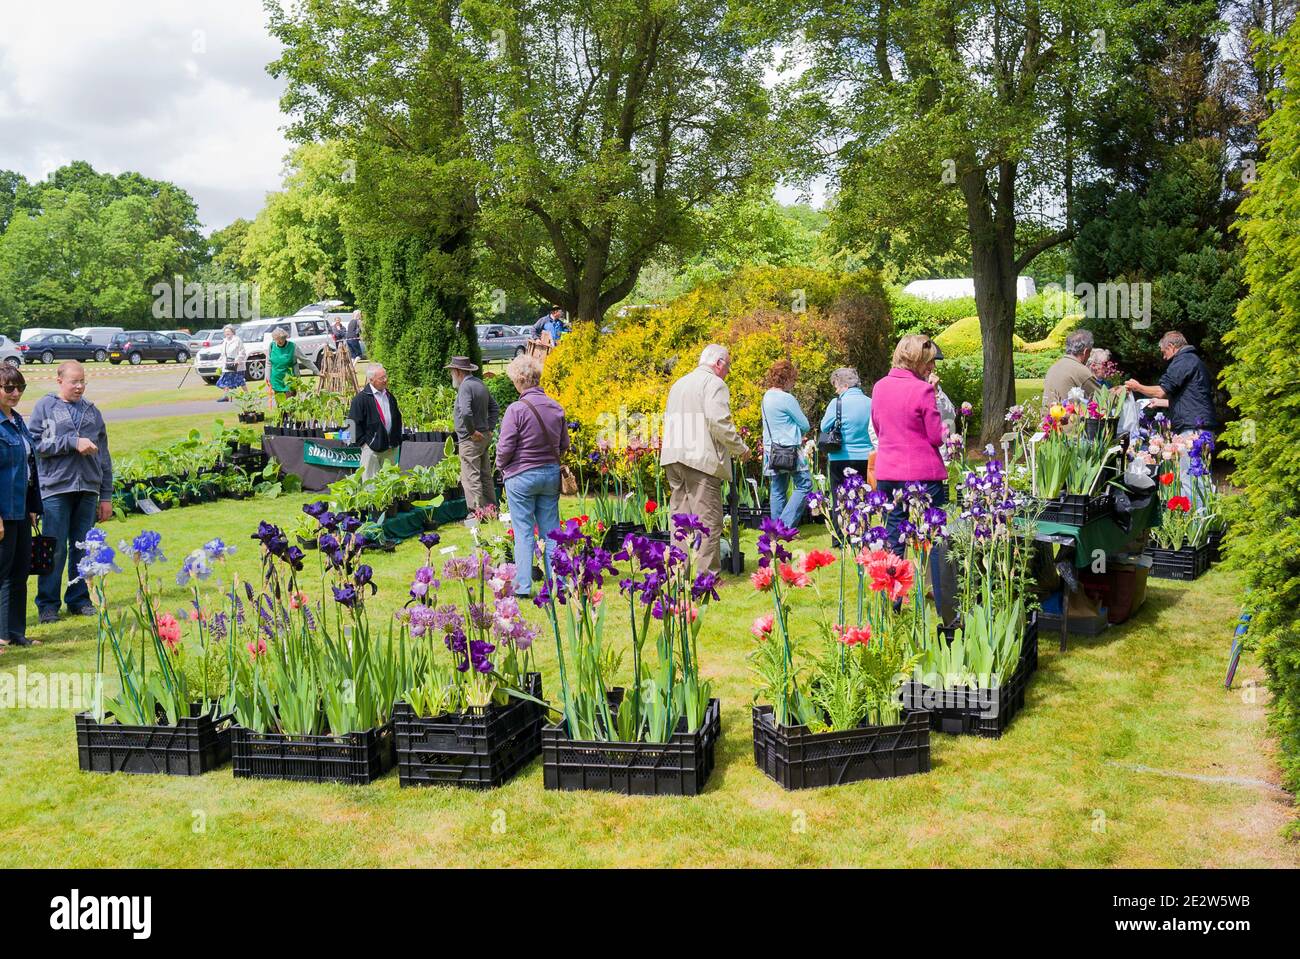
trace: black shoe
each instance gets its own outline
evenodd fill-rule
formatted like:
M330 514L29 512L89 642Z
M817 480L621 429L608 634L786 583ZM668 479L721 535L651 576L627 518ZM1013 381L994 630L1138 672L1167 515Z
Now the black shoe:
M29 647L33 645L33 641L25 637L11 637L6 640L7 645L17 647Z
M76 615L83 616L93 616L97 615L97 610L92 604L85 604L71 611Z
M57 610L42 610L39 614L39 620L40 624L50 624L57 623L60 618Z

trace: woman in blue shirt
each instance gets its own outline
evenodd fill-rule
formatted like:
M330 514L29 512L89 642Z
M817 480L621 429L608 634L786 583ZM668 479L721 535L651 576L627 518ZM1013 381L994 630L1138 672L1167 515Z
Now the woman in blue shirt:
M791 527L797 526L806 497L812 490L811 477L806 459L800 447L797 469L793 472L776 473L770 466L772 444L802 447L804 434L809 430L809 423L791 391L798 375L790 360L782 359L772 364L766 378L767 389L761 403L763 430L764 472L770 479L770 516ZM793 493L787 490L793 483Z
M828 475L833 518L837 487L843 482L845 471L852 469L866 480L868 473L868 459L875 449L870 435L871 399L862 391L859 373L854 368L840 368L831 373L831 383L838 397L830 402L822 419L820 428L824 431L831 429L839 418L843 443L839 449L828 453Z
M39 490L35 479L34 440L21 416L15 409L25 389L25 379L18 369L8 364L0 364L0 645L30 646L33 642L26 638L27 590L32 539L32 525L40 511Z

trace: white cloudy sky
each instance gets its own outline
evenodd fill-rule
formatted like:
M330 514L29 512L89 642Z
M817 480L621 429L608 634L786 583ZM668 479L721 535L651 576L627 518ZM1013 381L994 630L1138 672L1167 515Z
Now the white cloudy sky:
M267 75L264 66L278 55L278 43L267 34L261 0L0 0L0 169L14 169L35 180L72 159L87 160L98 170L115 173L131 170L178 183L195 197L206 230L222 227L238 216L253 217L261 206L266 192L279 187L282 160L290 148L281 131L285 121L277 107L283 84Z
M283 160L290 148L281 131L286 122L277 105L284 85L266 74L265 66L279 54L279 43L268 35L261 0L0 0L0 169L15 169L30 179L41 179L66 162L83 159L99 170L116 174L129 170L178 183L195 198L206 231L222 227L238 216L254 218L267 192L279 188ZM796 191L780 187L776 199L793 203Z

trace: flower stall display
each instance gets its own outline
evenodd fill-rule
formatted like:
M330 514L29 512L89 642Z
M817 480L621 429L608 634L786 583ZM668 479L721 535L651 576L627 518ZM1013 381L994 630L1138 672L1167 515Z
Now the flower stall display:
M90 710L76 716L79 767L87 771L198 775L223 765L231 756L231 733L222 700L227 690L213 678L220 651L218 639L205 629L197 599L195 605L197 628L193 643L182 640L182 625L176 616L159 608L160 587L152 568L165 560L159 533L146 530L114 550L102 529L93 528L78 546L85 553L77 572L88 584L96 611L96 683ZM137 603L114 616L108 597L107 581L110 575L121 573L118 560L131 559ZM187 578L196 570L208 572L234 550L215 538L185 558L181 575ZM106 660L110 655L117 672L118 692L110 696L103 688Z
M605 531L602 547L611 552L621 546L629 533L639 533L667 540L669 533L665 512L660 506L666 499L665 477L658 463L658 441L651 443L633 436L620 448L602 436L589 451L581 451L575 447L572 455L581 475L578 495L580 512L593 518Z
M913 679L904 690L904 702L929 711L932 728L946 732L999 737L1023 704L1025 687L1037 659L1037 633L1027 610L1030 595L1029 572L1033 539L1012 526L1021 500L1009 484L1001 461L993 459L966 472L958 489L960 513L947 528L952 559L957 570L957 625L946 635L944 630L921 631L916 649L919 654Z
M1120 448L1115 445L1113 427L1108 428L1096 399L1086 399L1078 388L1070 391L1064 403L1055 403L1045 409L1035 434L1025 435L1034 421L1024 415L1025 407L1018 407L1022 417L1017 422L1020 454L1028 465L1032 494L1043 503L1038 518L1044 522L1057 522L1079 526L1111 513L1111 505L1105 489L1108 478L1118 460Z
M331 512L324 503L308 504L320 526L317 557L323 599L313 600L301 587L305 554L276 526L262 521L253 537L261 544L262 588L259 594L248 582L230 588L228 614L220 626L231 636L231 707L237 719L231 742L235 776L362 784L373 781L392 765L392 707L398 696L413 684L405 635L392 622L384 632L372 628L366 612L366 596L377 591L371 567L359 561L366 542L358 516Z
M594 789L633 794L693 795L702 791L712 769L715 746L720 733L720 709L709 682L700 676L698 636L708 605L718 600L717 579L712 573L696 573L696 556L706 530L696 516L673 515L671 543L640 534L628 535L616 557L600 546L572 518L549 534L555 545L546 580L533 602L545 612L557 650L561 719L542 730L544 785L549 789ZM631 627L632 681L626 690L612 684L623 655L607 643L604 630L613 605L623 605L605 592L606 577L617 573L613 559L629 562L629 572L618 584ZM652 662L646 654L652 639L655 655Z
M929 771L929 719L924 711L908 709L900 702L900 687L917 662L911 635L917 614L925 622L924 579L913 562L886 550L885 513L904 505L867 488L861 477L850 473L837 491L835 521L842 532L838 554L816 549L796 555L788 546L799 533L776 520L765 519L758 542L759 568L750 578L754 589L771 595L773 610L757 618L750 628L758 643L749 660L758 686L753 714L755 761L766 774L788 789L817 787ZM813 621L798 616L790 601L800 590L810 590L821 600L819 581L832 568L836 583L835 619L827 618L823 601ZM826 505L821 494L813 494L812 505L825 515ZM913 594L920 596L919 608L905 603Z
M410 635L411 682L394 708L397 762L401 786L443 784L489 789L507 782L540 752L543 715L540 674L532 669L531 650L539 631L527 623L512 590L515 569L512 563L500 563L488 552L477 550L466 556L451 556L437 570L431 552L440 541L437 532L421 536L427 557L410 582L410 599L397 616Z
M1150 532L1152 544L1147 551L1153 561L1151 576L1192 581L1208 569L1223 529L1220 496L1214 485L1211 466L1214 443L1212 434L1208 430L1175 435L1161 414L1150 429L1140 431L1140 441L1133 455L1136 461L1154 469L1161 504L1161 521Z

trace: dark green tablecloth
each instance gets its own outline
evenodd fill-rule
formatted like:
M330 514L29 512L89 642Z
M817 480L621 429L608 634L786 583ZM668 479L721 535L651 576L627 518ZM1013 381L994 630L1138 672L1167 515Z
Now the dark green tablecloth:
M1092 521L1081 527L1068 524L1052 522L1039 522L1036 527L1036 534L1039 538L1054 537L1067 537L1073 539L1076 548L1075 565L1080 568L1087 567L1092 563L1095 552L1099 550L1109 555L1125 552L1127 547L1148 530L1160 524L1160 501L1158 496L1153 496L1150 503L1144 508L1134 512L1128 531L1122 528L1114 515Z

